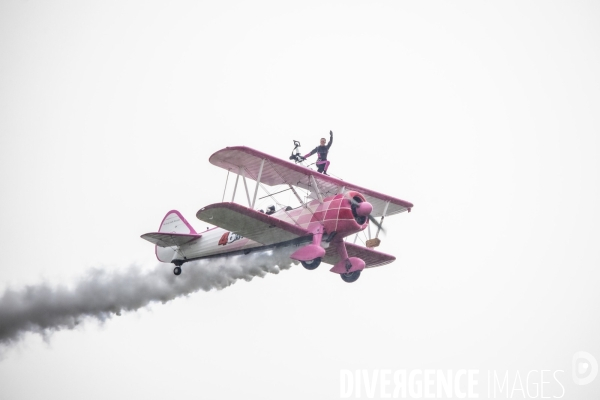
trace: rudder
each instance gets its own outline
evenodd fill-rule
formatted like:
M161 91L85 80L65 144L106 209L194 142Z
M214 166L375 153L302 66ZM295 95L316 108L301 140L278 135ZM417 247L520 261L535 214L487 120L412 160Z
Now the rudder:
M183 216L176 210L171 210L166 214L161 223L158 232L166 233L198 234L195 230ZM163 262L170 263L175 255L176 251L170 247L163 247L155 246L155 253L159 261Z
M167 233L173 233L194 234L198 233L194 229L181 214L176 210L170 210L165 216L159 228L158 232Z

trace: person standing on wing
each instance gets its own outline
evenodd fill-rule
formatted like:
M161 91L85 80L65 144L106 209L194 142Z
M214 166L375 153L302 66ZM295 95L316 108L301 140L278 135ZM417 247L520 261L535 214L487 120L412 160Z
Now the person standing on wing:
M318 158L316 162L317 168L317 172L327 175L327 170L330 163L327 159L327 155L330 147L331 147L333 139L333 134L330 129L330 138L329 143L325 144L327 139L323 138L320 139L320 145L315 148L309 153L302 157L306 159L316 153L318 154Z

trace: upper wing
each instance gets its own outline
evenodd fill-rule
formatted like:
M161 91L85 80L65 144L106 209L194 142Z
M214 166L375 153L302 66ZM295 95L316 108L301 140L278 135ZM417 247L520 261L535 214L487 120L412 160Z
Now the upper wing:
M394 256L383 253L361 246L349 242L345 242L346 249L349 257L358 257L365 261L365 267L370 268L385 265L391 263L396 259ZM323 262L334 265L340 260L340 256L338 255L336 243L332 243L326 250L326 253L323 259ZM339 245L338 241L337 245Z
M155 232L151 232L153 233L148 233L141 236L144 239L161 247L181 246L192 241L201 237L203 235L197 234L189 234L173 233Z
M240 205L235 203L226 202L224 203L218 203L207 206L199 210L196 215L198 219L220 227L262 244L267 245L286 241L311 234L307 230L265 214Z
M292 163L244 146L228 147L213 154L208 160L213 164L239 174L243 173L247 177L257 181L260 173L260 182L270 186L287 184L300 187L314 192L312 177L323 197L334 195L343 191L354 190L360 192L373 207L372 216L377 217L384 215L388 216L405 211L410 211L413 206L412 203L383 194L330 176L318 173L306 167Z

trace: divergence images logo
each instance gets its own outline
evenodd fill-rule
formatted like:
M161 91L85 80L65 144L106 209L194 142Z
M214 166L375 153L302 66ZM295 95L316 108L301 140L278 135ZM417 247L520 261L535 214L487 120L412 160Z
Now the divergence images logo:
M590 353L584 352L578 352L574 354L572 361L573 364L572 369L572 374L574 382L578 385L586 385L592 382L596 377L598 373L598 364L596 359Z

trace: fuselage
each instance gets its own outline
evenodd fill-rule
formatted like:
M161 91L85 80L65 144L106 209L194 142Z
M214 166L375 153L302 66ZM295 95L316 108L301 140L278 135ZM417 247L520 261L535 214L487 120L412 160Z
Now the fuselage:
M323 232L322 246L326 248L333 235L344 237L360 231L366 228L368 224L368 218L357 216L353 209L349 199L353 198L355 202L365 202L364 196L357 192L351 191L344 194L339 194L324 198L321 203L317 198L295 209L288 209L284 208L275 212L270 216L313 232L319 229ZM157 258L162 261L167 261L169 257L171 262L177 263L209 257L249 253L254 250L273 248L278 246L293 245L299 246L312 240L311 235L266 246L262 244L221 228L217 227L198 233L202 236L175 249L156 247Z

